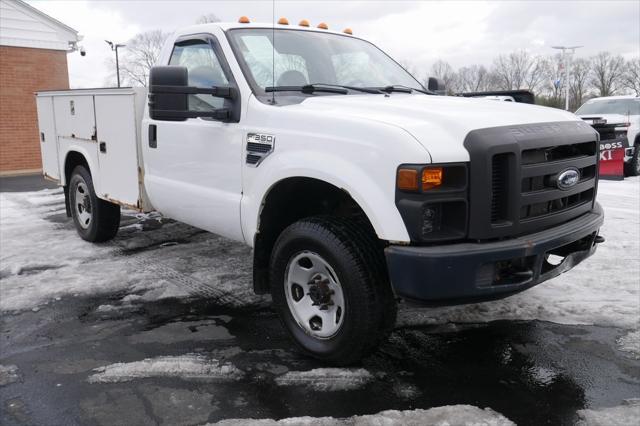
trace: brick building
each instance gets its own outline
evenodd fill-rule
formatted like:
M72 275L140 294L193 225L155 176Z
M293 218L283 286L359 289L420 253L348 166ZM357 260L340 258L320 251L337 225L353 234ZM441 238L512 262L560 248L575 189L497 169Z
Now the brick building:
M47 89L65 89L69 87L67 63L67 53L76 49L79 38L77 31L50 17L20 0L0 0L0 175L35 173L41 170L40 146L34 92Z

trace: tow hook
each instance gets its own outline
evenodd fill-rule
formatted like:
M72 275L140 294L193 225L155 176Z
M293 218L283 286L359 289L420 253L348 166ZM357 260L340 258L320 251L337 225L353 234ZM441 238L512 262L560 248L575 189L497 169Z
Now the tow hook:
M595 244L599 244L605 242L605 238L600 235L597 235L594 240Z

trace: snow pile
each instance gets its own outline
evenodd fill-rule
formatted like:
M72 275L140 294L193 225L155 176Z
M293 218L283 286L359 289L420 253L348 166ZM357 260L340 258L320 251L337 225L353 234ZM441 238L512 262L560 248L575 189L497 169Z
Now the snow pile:
M632 358L636 359L640 359L640 330L630 332L622 337L617 340L618 348L622 351L628 353Z
M404 309L399 312L399 322L400 326L455 322L482 322L504 319L537 319L566 324L593 324L634 329L639 329L640 314L640 178L636 177L618 181L600 181L597 200L605 209L605 222L600 232L606 239L593 256L566 273L517 295L497 301L437 309Z
M89 383L109 383L130 381L136 379L155 377L175 377L190 380L197 379L211 381L229 381L238 380L245 376L243 372L230 363L222 363L215 359L211 359L195 354L187 354L179 356L163 356L126 363L117 363L93 369L97 372L88 378Z
M278 385L285 386L304 386L317 391L330 391L353 390L362 387L374 378L370 372L364 369L319 368L308 371L291 371L279 377L275 380Z
M308 417L300 417L283 419L278 421L269 419L233 419L223 420L213 425L220 426L280 426L284 425L317 426L426 426L511 426L516 425L505 417L489 408L481 409L477 407L468 405L455 405L426 409L420 409L403 411L391 410L371 415L354 416L349 418L339 419L331 417L322 417L318 418Z
M576 426L637 426L640 420L640 399L630 399L625 401L623 405L615 407L605 408L594 410L580 410L577 412L579 420L577 421Z
M0 386L4 386L18 381L20 380L20 376L17 365L0 365Z

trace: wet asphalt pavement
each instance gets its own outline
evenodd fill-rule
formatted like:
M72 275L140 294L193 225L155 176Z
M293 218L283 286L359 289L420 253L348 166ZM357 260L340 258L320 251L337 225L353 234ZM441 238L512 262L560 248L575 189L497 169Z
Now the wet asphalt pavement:
M0 423L8 425L28 424L53 425L79 424L98 425L199 424L230 418L281 418L299 416L323 416L346 417L392 409L401 410L459 404L489 407L520 425L573 424L578 409L617 406L625 399L640 397L640 361L616 349L616 340L626 333L621 329L593 326L570 326L538 321L498 321L480 324L449 324L396 329L380 349L356 367L367 369L374 378L352 389L328 390L301 383L284 386L276 380L288 371L305 371L326 366L298 354L267 303L257 303L237 308L213 297L197 296L138 303L111 310L99 307L117 305L126 293L87 297L68 297L35 310L1 315L0 365L17 365L17 376L0 387ZM169 376L147 377L112 383L91 383L88 379L99 366L165 356L178 356L189 354L231 363L245 373L236 380L210 380ZM137 256L159 248L157 244L120 252L117 256ZM210 237L183 226L184 240ZM72 228L71 223L62 214L50 218L52 224ZM145 232L159 232L161 225L149 226L130 238L144 238ZM174 232L165 243L181 243Z

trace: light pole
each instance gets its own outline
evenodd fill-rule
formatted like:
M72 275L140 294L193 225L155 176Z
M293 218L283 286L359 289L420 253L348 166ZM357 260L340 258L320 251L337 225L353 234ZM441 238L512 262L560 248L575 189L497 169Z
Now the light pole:
M569 79L571 60L572 56L575 52L576 49L583 47L584 46L552 46L553 49L557 49L562 50L565 72L565 110L569 111ZM570 50L570 55L566 53Z
M117 80L117 86L119 87L121 86L120 81L119 65L118 48L127 46L123 44L115 44L111 41L105 40L106 43L110 46L112 51L115 51L116 60Z

